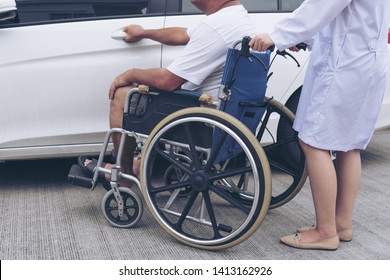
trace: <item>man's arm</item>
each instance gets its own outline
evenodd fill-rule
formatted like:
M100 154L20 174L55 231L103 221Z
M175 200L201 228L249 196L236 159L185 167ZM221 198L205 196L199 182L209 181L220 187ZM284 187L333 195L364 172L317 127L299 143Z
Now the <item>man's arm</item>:
M180 87L186 80L174 74L165 68L156 68L154 69L145 69L147 70L135 69L129 70L116 77L112 83L109 90L109 98L110 100L114 98L116 89L122 87L130 85L133 83L139 84L143 84L158 88L164 90L168 91L172 91Z
M186 45L190 39L187 33L187 29L180 27L174 27L158 29L145 29L138 25L130 25L125 27L123 31L127 33L127 35L123 40L129 43L136 42L144 38L151 39L166 45Z

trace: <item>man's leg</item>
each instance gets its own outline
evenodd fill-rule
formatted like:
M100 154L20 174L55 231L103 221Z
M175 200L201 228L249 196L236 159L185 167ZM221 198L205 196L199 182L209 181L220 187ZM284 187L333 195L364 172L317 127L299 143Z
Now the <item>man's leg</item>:
M129 86L130 87L126 87L118 88L115 94L115 97L111 100L110 109L110 128L121 128L123 124L123 119L124 107L127 93L133 88ZM122 171L128 174L133 174L133 154L136 147L136 143L135 138L131 137L126 137L125 146L122 155L121 165ZM118 151L121 138L121 134L113 133L112 139L116 156L118 155Z
M352 228L352 215L354 207L357 194L358 193L361 181L361 165L360 150L353 150L346 152L338 152L336 160L336 168L337 172L338 186L336 206L336 225L338 231L348 230Z

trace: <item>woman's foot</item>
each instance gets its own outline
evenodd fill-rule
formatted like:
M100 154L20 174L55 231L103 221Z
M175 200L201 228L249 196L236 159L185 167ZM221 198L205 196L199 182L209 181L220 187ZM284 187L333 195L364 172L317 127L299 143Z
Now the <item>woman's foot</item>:
M352 229L347 229L343 230L339 230L338 229L337 234L339 237L340 241L347 242L348 242L352 241L353 237L353 234ZM310 227L302 227L297 229L297 232L302 233L302 232L306 232L314 229L315 227L314 225Z
M332 237L318 240L314 241L304 241L302 237L302 233L295 233L297 234L282 237L280 240L283 244L296 248L301 249L325 250L337 250L339 246L339 239L337 235L336 235Z

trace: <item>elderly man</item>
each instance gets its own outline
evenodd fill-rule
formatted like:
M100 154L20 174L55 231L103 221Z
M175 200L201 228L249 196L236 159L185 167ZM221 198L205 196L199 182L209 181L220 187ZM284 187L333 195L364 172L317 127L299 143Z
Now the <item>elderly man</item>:
M257 32L246 11L239 1L231 0L216 0L212 1L204 0L191 0L192 4L207 15L202 22L196 26L188 29L179 27L148 30L136 25L127 26L124 30L128 35L123 39L129 43L136 42L143 39L151 39L167 45L185 45L184 51L166 68L148 69L144 70L132 69L125 72L116 77L109 88L110 109L110 128L122 127L124 107L126 94L137 84L144 84L167 91L171 91L180 88L209 93L215 97L220 84L228 48L236 41L247 35L252 36ZM139 164L133 164L133 152L136 146L135 139L130 137L126 141L126 147L121 160L122 172L138 175L139 171ZM81 158L79 162L82 167L92 171L97 161ZM114 150L118 151L121 135L113 134ZM106 163L105 167L111 169L112 165ZM121 182L123 187L126 182Z

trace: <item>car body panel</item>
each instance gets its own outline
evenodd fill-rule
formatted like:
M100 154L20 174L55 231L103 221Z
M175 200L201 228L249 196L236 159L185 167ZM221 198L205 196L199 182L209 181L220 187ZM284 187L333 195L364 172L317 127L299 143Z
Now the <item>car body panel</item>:
M61 150L61 146L82 144L89 145L101 142L108 127L108 116L109 110L108 89L113 79L120 73L132 67L153 68L161 66L161 45L151 40L144 40L135 44L128 44L110 37L117 29L131 23L141 24L147 28L162 28L164 21L163 17L97 21L27 26L18 28L0 29L0 38L10 44L0 44L0 54L10 53L10 45L13 53L17 53L17 56L9 55L2 57L0 64L0 79L2 99L0 115L0 122L3 131L0 135L0 159L13 158L11 149L23 148L22 157L29 157L26 148L55 146L49 156L59 154L78 154L80 150L71 151L73 147L62 152L54 149ZM33 152L30 156L35 157L38 153ZM145 57L154 57L146 60Z

